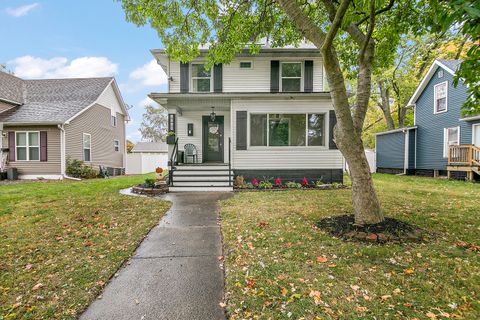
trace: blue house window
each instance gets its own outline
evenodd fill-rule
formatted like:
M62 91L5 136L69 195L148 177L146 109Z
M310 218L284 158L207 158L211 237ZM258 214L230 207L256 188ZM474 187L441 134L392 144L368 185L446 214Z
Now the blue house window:
M447 111L447 107L448 83L445 81L434 86L434 114L446 112Z

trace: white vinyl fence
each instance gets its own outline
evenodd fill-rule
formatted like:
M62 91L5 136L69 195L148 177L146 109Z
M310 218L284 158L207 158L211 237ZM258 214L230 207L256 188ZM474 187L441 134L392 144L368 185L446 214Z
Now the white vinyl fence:
M157 167L167 168L168 158L168 153L128 153L126 160L126 174L143 174L147 173L154 172Z
M369 164L371 174L372 173L376 172L376 159L375 150L367 149L365 149L365 154L368 162ZM348 165L344 158L344 171L348 171Z

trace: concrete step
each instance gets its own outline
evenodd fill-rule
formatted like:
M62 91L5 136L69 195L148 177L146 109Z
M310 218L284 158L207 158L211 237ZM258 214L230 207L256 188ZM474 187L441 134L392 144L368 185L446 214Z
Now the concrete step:
M229 167L228 165L181 165L177 165L176 167L176 171L220 171L224 170L228 171Z
M233 176L230 180L228 175L174 175L173 179L174 183L180 181L196 181L213 182L215 181L220 182L224 182L233 181Z
M209 187L216 186L227 187L230 185L229 184L228 180L224 181L175 181L175 178L173 181L173 186L183 186L202 187Z
M174 170L173 173L174 177L177 176L224 176L228 176L230 171L226 170L211 171L203 170ZM233 171L231 173L233 176Z
M174 187L169 187L169 192L231 192L233 191L233 187L212 186L208 187L198 186L172 186Z

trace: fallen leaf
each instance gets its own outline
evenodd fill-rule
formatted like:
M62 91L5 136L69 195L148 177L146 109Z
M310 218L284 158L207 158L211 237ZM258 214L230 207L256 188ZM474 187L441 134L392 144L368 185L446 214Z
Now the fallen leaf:
M381 300L384 301L385 301L392 297L391 295L383 295L382 297L381 295Z
M324 256L317 256L317 262L322 263L326 263L328 260L329 259Z
M42 283L37 283L32 289L32 291L34 291L38 290L44 286Z
M316 291L312 290L309 295L310 297L314 299L315 304L318 305L320 303L321 299L321 293L318 291Z
M405 269L404 272L406 274L413 274L415 271L413 269L409 268L410 269Z
M281 291L282 296L286 296L288 293L288 289L286 288L282 288Z
M429 312L426 313L426 316L431 319L437 319L437 316L433 313L429 311Z

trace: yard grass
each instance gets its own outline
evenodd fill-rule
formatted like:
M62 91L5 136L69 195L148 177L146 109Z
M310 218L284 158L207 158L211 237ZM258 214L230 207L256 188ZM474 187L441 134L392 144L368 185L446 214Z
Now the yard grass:
M118 193L119 189L143 182L146 176L121 177L105 180L99 179L77 182L72 181L56 182L34 182L0 186L0 319L75 319L100 292L103 286L129 256L147 233L159 220L169 207L170 203L153 199L123 196Z
M450 181L427 178L376 174L373 178L386 215L414 224L436 233L436 238L424 244L406 244L370 245L336 239L316 228L315 223L324 217L352 212L349 190L266 192L244 192L222 202L221 212L225 251L226 283L226 303L231 319L444 319L449 318L480 319L480 252L470 251L456 245L460 241L480 245L480 185L457 181Z

